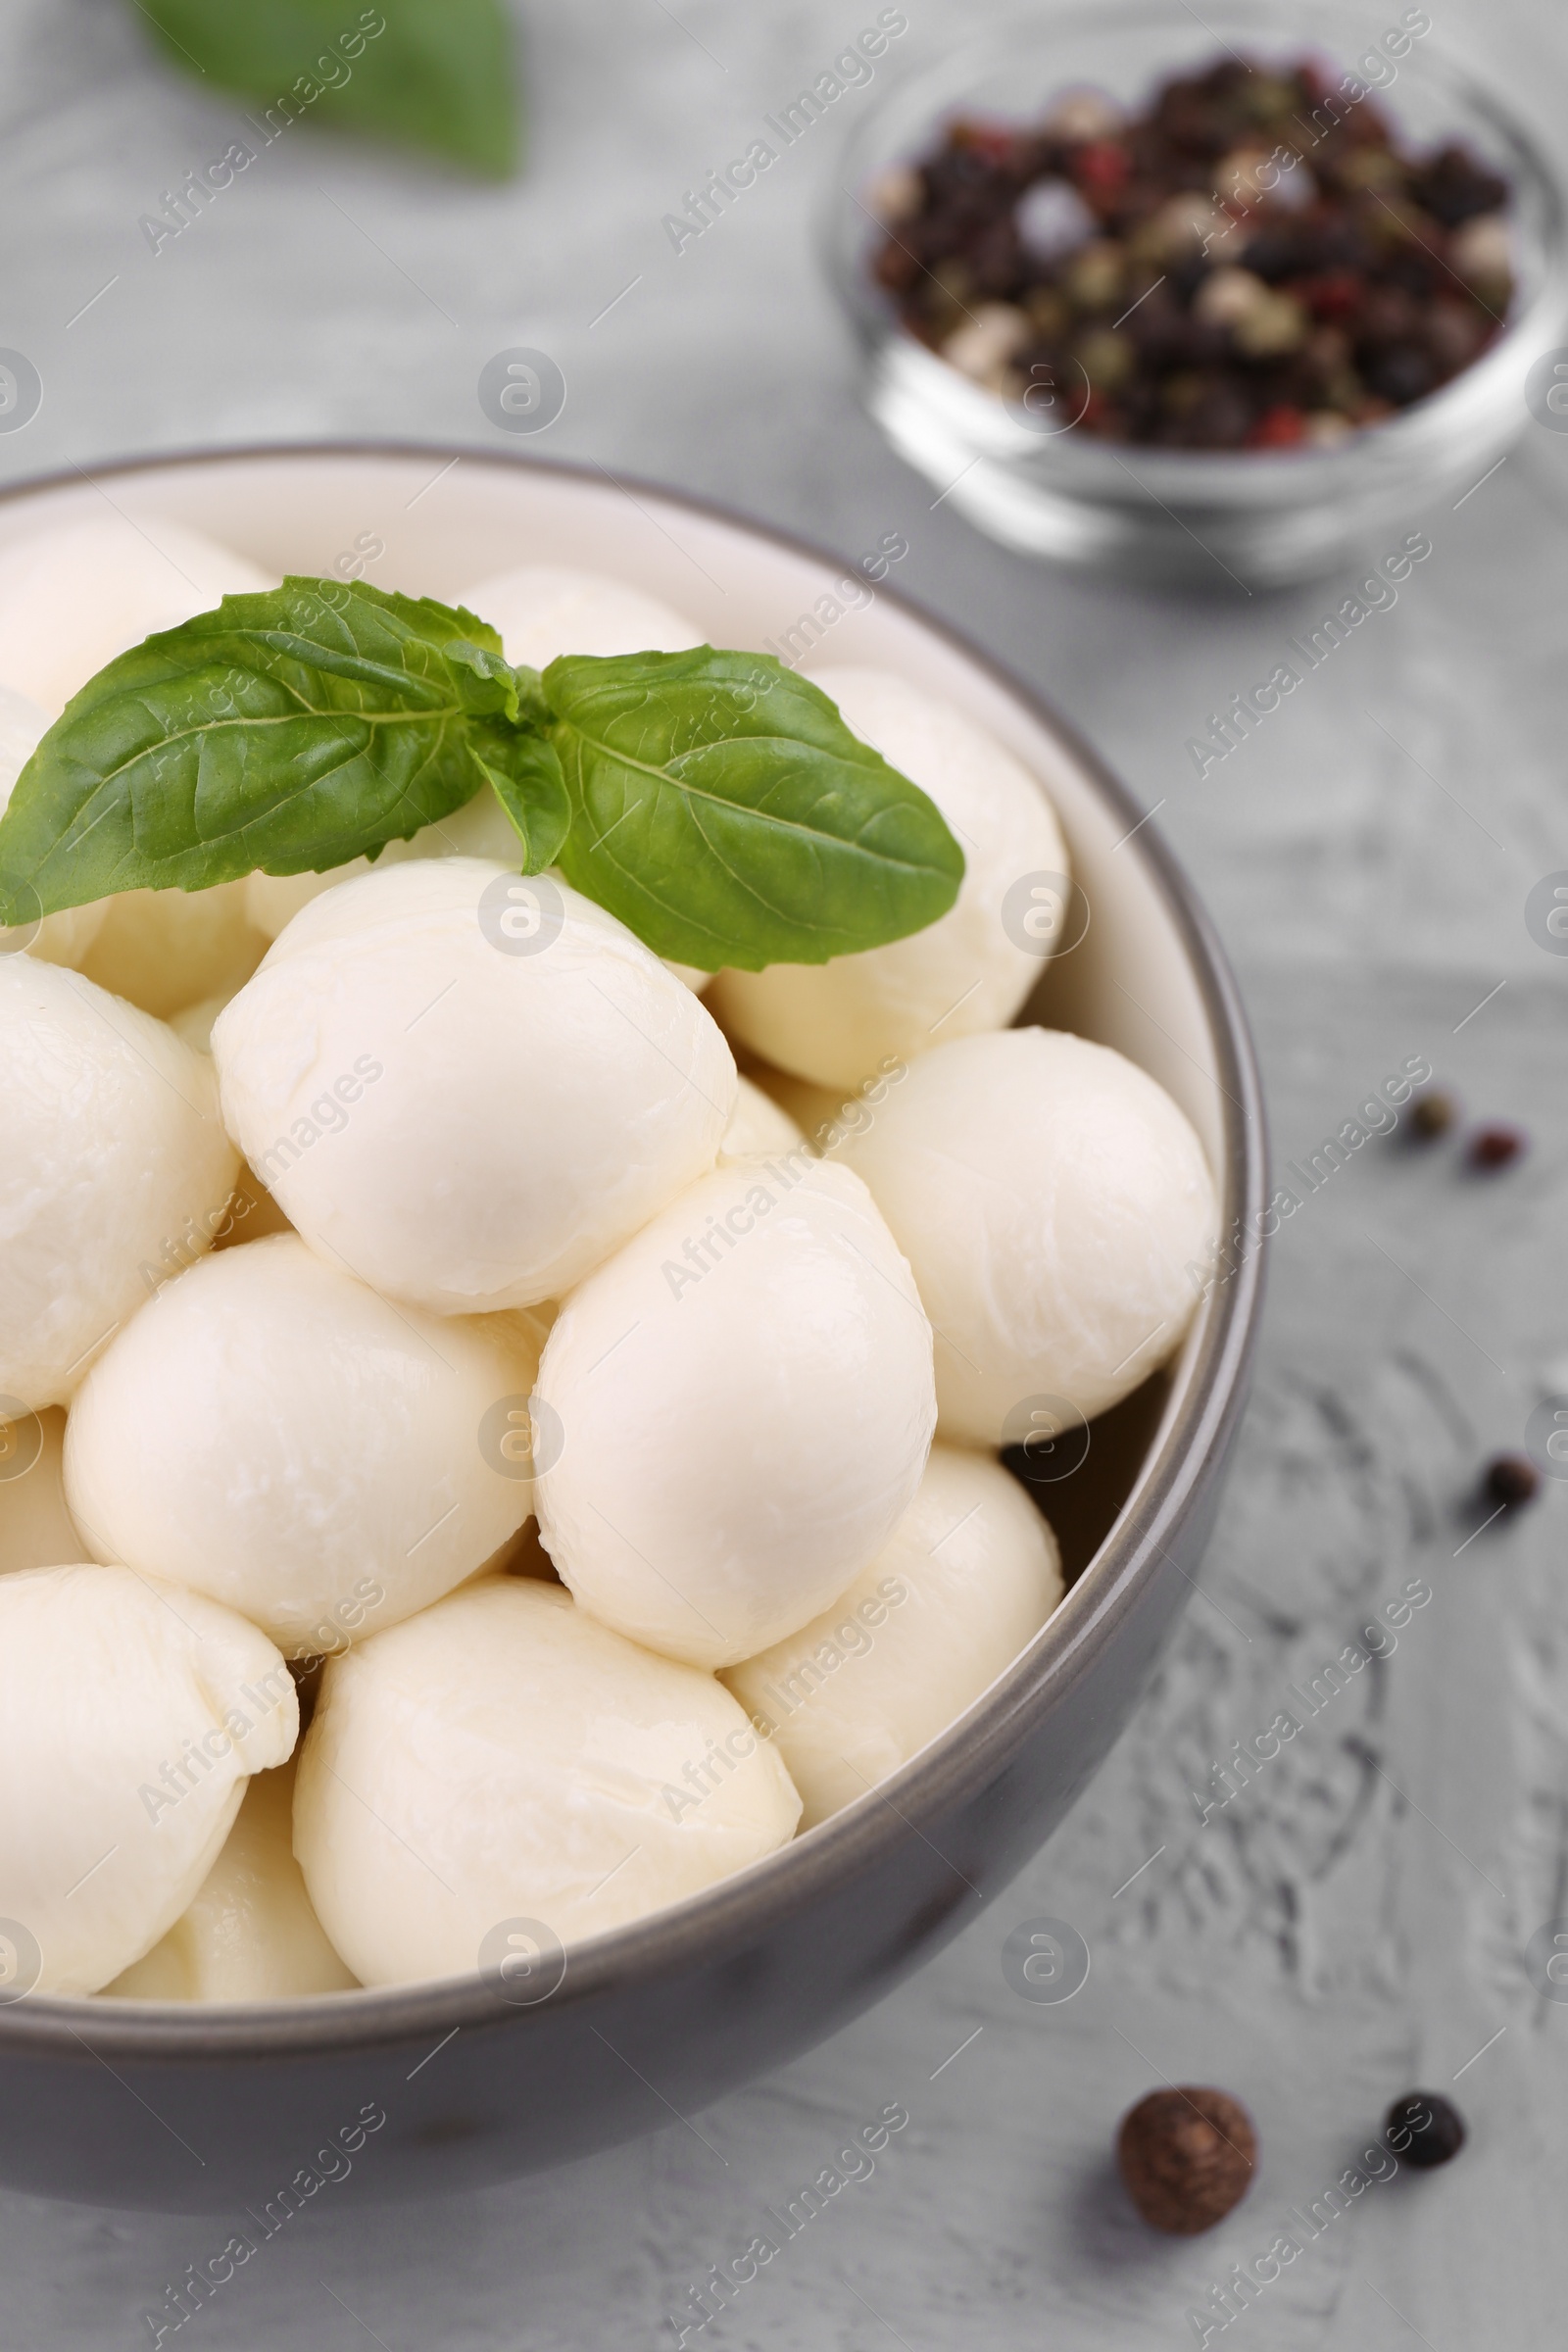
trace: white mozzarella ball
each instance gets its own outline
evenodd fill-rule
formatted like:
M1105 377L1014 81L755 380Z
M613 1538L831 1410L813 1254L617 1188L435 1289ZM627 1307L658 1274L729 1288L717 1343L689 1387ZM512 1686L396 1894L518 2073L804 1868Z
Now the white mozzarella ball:
M688 650L704 643L703 635L686 617L664 603L610 577L554 566L524 565L487 576L454 600L499 631L509 662L540 669L559 657L570 655L605 657Z
M452 1314L518 1306L561 1294L713 1162L736 1097L735 1067L721 1034L700 1003L613 917L562 883L526 884L495 863L458 859L402 864L341 885L300 912L213 1032L225 1118L251 1163L310 1244L385 1294ZM513 934L505 924L548 906L546 927Z
M797 1149L791 1158L728 1162L672 1203L566 1299L544 1351L539 1380L543 1429L537 1501L542 1539L563 1579L589 1611L649 1647L708 1667L735 1662L787 1634L824 1608L878 1550L916 1492L935 1419L930 1332L908 1270L860 1180Z
M110 661L154 633L168 630L218 605L224 596L272 589L277 579L232 550L161 516L138 525L122 515L108 513L63 527L58 524L6 543L0 572L0 683L38 703L52 718Z
M743 1075L739 1080L736 1106L722 1140L720 1157L726 1160L788 1152L802 1145L805 1140L794 1119L759 1086Z
M710 993L715 1011L728 1033L772 1062L820 1084L857 1088L889 1057L910 1058L952 1039L1005 1027L1042 975L1042 959L1004 923L1003 904L1012 886L1031 873L1068 874L1068 855L1055 815L1039 783L1007 750L965 714L890 672L825 667L811 678L835 703L848 727L931 797L959 843L967 865L956 903L939 921L904 939L816 966L773 964L760 972L724 971Z
M158 1021L100 991L74 972L17 956L0 959L0 1095L5 1104L5 1145L0 1159L0 1394L35 1408L68 1400L90 1356L172 1270L206 1249L223 1213L239 1161L220 1123L214 1067Z
M517 1576L480 1582L329 1664L299 1766L294 1842L316 1909L335 1946L368 1985L496 1970L508 1960L507 1928L532 1922L565 1946L696 1893L782 1846L794 1833L800 1801L777 1755L753 1733L737 1703L710 1677L645 1651L582 1614L560 1589Z
M1189 1267L1203 1257L1217 1230L1215 1191L1201 1146L1186 1116L1158 1084L1122 1054L1074 1036L1031 1027L956 1042L918 1058L870 1122L841 1146L841 1156L863 1176L911 1266L934 1330L941 1435L958 1444L995 1446L1020 1437L1010 1419L1035 1396L1062 1398L1087 1419L1116 1403L1172 1354L1188 1327L1200 1293Z
M67 1499L94 1553L208 1593L253 1620L291 1656L318 1653L423 1608L475 1571L522 1522L532 1506L531 1460L515 1455L538 1357L514 1318L440 1319L389 1303L287 1235L215 1254L167 1287L118 1338L85 1380L70 1418L66 1446Z
M0 1576L28 1569L80 1562L89 1550L69 1515L63 1484L63 1454L66 1415L56 1406L37 1414L6 1410L0 1399Z
M314 1912L291 1843L295 1772L292 1762L251 1778L227 1839L195 1897L159 1943L104 1988L106 1996L146 2000L199 2002L270 2001L353 1989L358 1982L335 1952Z
M228 997L250 977L267 950L267 937L247 920L245 906L245 883L236 881L190 894L179 889L127 891L104 903L102 923L81 960L81 970L99 986L160 1017L168 1017L212 997Z
M812 1827L890 1776L975 1701L1038 1633L1064 1592L1055 1538L1017 1483L991 1456L934 1446L919 1492L886 1546L830 1608L785 1641L720 1677L775 1744L803 1797L803 1828Z
M25 949L41 960L77 966L102 925L109 902L102 901L83 906L53 912L35 925L13 928L0 926L0 955ZM5 810L22 770L50 723L47 712L24 696L0 686L0 814Z
M298 1737L298 1708L292 1677L271 1642L245 1620L202 1597L123 1569L72 1564L0 1579L0 1720L7 1730L0 1775L0 1884L9 1920L22 1928L42 1959L36 1983L43 1991L80 1993L99 1989L152 1947L187 1907L227 1837L249 1774L282 1763Z

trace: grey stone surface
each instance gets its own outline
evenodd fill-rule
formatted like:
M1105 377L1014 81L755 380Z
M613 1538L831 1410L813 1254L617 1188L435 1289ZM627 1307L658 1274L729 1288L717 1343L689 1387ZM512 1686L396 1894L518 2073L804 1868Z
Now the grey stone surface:
M1465 1176L1453 1148L1368 1144L1277 1239L1258 1390L1203 1586L1152 1697L1073 1819L1011 1890L897 1998L771 2082L564 2176L416 2210L376 2211L354 2180L323 2192L188 2328L210 2346L559 2348L674 2343L663 2315L888 2101L911 2122L709 2331L729 2349L1113 2352L1197 2341L1187 2310L1336 2179L1411 2082L1453 2092L1474 2135L1449 2171L1371 2185L1218 2340L1280 2352L1538 2347L1561 2340L1567 2010L1533 1993L1523 1947L1568 1900L1568 1490L1467 1542L1475 1469L1568 1374L1566 965L1531 944L1522 904L1538 875L1568 864L1563 761L1568 443L1536 430L1474 499L1424 518L1435 550L1400 596L1202 783L1181 748L1216 699L1262 675L1322 596L1153 598L1045 573L980 541L883 450L854 403L854 355L813 261L810 209L833 178L834 124L678 258L661 239L660 216L875 12L795 0L748 10L716 0L597 0L526 14L535 129L527 176L501 192L296 128L156 258L136 226L162 190L235 136L238 109L156 64L129 0L12 0L0 23L6 277L0 342L26 350L46 384L39 417L0 447L3 480L155 449L355 435L499 445L474 399L482 362L513 343L553 352L570 394L544 446L719 497L854 553L896 526L912 547L902 582L1053 693L1143 795L1194 872L1234 956L1260 1039L1280 1156L1308 1150L1407 1055L1426 1054L1476 1113L1522 1118L1534 1140L1526 1164L1490 1182ZM89 2351L150 2341L142 2312L224 2235L213 2223L100 2214L0 2198L0 2342ZM1135 2222L1106 2167L1117 2115L1161 2078L1219 2082L1252 2107L1263 2156L1250 2200L1210 2239L1155 2241ZM1434 1598L1236 1799L1201 1824L1192 1792L1411 1577ZM1526 0L1446 0L1442 20L1552 125L1568 31ZM1042 1912L1072 1920L1094 1952L1084 1990L1059 2008L1020 2001L999 1965L1008 1930ZM956 0L911 0L908 46L938 44L974 17Z

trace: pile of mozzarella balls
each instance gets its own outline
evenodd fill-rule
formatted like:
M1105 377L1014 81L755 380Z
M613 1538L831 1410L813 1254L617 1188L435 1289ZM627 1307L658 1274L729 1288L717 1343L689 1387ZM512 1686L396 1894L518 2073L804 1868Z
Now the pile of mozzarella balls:
M966 854L956 906L919 936L824 965L708 976L671 967L560 878L521 879L513 832L493 798L341 872L114 898L0 943L0 1719L6 1723L0 1908L22 1968L45 1991L169 2000L268 2000L473 1972L508 1922L534 1921L566 1946L713 1886L876 1788L978 1697L1044 1626L1064 1589L1051 1528L997 1456L1022 1401L1054 1394L1091 1417L1131 1392L1180 1344L1216 1216L1211 1175L1188 1120L1150 1076L1105 1047L1011 1022L1042 969L999 915L1018 876L1068 868L1058 824L1035 778L969 719L890 673L828 665L811 672L853 729L932 796ZM0 593L0 783L84 679L122 648L267 578L238 557L169 523L140 536L85 524L11 550ZM460 600L494 623L514 662L696 645L682 616L612 581L533 567L473 583Z

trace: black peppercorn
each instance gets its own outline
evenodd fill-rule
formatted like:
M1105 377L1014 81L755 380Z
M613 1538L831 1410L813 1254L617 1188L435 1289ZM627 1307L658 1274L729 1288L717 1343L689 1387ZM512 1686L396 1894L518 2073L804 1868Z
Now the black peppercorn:
M1441 1091L1433 1091L1416 1097L1410 1107L1410 1123L1413 1134L1421 1141L1433 1141L1446 1133L1452 1124L1457 1111L1452 1097Z
M1472 1165L1481 1170L1494 1171L1509 1165L1524 1153L1527 1140L1519 1129L1499 1122L1479 1127L1472 1138L1469 1154Z
M1439 376L1437 364L1415 344L1399 343L1365 357L1362 368L1364 380L1376 395L1397 406L1408 406L1434 388Z
M1540 1481L1536 1466L1525 1456L1509 1454L1496 1457L1490 1463L1485 1475L1485 1492L1489 1500L1498 1507L1515 1507L1531 1501L1538 1493Z
M1446 2163L1458 2152L1466 2137L1466 2127L1454 2107L1439 2094L1415 2090L1393 2102L1385 2120L1385 2134L1390 2148L1412 2166L1426 2170Z

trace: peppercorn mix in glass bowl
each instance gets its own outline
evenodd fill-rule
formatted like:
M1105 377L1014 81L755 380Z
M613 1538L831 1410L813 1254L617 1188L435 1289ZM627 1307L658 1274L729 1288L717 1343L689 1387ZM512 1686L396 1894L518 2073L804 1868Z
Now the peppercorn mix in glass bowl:
M1015 548L1143 578L1260 584L1306 576L1480 477L1527 420L1523 377L1561 331L1568 305L1559 188L1524 127L1440 50L1426 10L1403 8L1371 42L1327 18L1243 4L1199 20L1175 1L999 31L892 89L854 140L832 227L835 269L868 348L867 405L897 449L973 521Z

